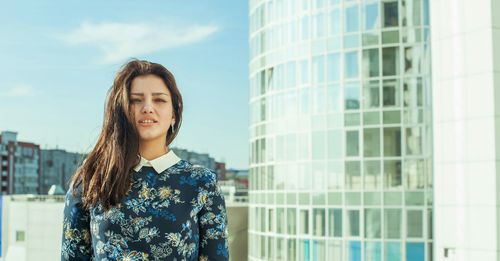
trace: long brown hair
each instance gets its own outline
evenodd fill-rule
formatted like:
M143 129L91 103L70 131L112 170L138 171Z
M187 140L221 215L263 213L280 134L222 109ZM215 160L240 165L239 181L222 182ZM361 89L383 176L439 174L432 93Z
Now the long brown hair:
M85 209L89 209L99 203L106 210L119 203L128 192L132 181L131 171L134 166L139 163L139 140L133 114L131 113L129 101L132 81L135 77L143 75L154 75L160 77L164 82L171 94L172 105L175 118L174 131L170 128L167 133L166 143L167 147L174 139L179 131L182 119L182 98L172 73L160 64L134 59L123 65L116 75L113 84L107 94L102 130L95 146L72 178L70 186L73 190L73 195L76 195L76 187L81 185L80 192L82 202Z

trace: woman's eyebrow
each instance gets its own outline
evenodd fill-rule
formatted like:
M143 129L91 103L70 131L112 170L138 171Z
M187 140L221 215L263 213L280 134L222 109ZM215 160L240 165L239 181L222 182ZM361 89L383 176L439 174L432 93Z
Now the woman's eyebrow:
M166 93L152 93L153 96L155 96L163 95L170 96ZM131 93L131 95L145 96L144 95L144 93Z

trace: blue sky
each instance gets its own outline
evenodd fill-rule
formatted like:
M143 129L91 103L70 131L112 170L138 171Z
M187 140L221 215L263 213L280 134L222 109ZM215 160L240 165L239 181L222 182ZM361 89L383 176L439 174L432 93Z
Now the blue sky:
M184 100L183 126L172 146L203 153L208 153L217 160L226 162L227 167L248 168L248 1L171 1L74 1L62 0L12 1L0 0L0 130L18 131L18 140L38 143L44 148L59 148L77 152L88 152L93 146L101 128L105 96L119 67L131 57L150 60L165 65L175 76Z

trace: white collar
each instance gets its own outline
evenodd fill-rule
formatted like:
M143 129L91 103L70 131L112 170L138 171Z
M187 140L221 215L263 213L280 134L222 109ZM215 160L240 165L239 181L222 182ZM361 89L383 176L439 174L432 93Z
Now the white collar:
M169 152L157 158L152 160L148 160L140 156L141 159L139 163L134 168L134 169L137 173L142 167L143 166L152 166L158 174L164 171L168 168L174 165L179 161L182 160L172 151L174 150L169 150Z

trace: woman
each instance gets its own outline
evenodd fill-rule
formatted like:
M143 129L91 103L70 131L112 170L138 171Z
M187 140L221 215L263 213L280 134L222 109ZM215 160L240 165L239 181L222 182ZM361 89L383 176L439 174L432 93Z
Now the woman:
M61 260L228 260L227 221L224 199L216 182L216 173L210 169L195 165L179 158L168 146L178 133L182 118L182 99L172 74L160 64L137 60L132 60L123 66L116 76L107 98L103 128L96 145L73 177L65 200Z

